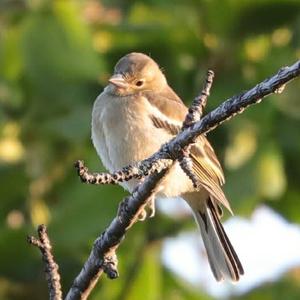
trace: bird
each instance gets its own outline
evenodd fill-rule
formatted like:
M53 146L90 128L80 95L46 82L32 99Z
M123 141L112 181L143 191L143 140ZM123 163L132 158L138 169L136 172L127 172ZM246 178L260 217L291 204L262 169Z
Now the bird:
M91 136L93 144L104 166L108 171L112 172L145 159L159 150L162 145L174 137L180 130L188 110L184 103L168 84L167 79L157 63L149 55L133 52L121 57L115 66L114 71L102 93L95 100L92 112ZM190 149L190 158L192 162L192 170L201 185L196 190L191 181L180 167L178 162L174 163L160 185L157 197L163 198L174 197L179 197L185 200L191 208L195 220L198 225L205 246L209 264L216 281L226 281L237 282L244 273L243 267L220 221L222 214L222 206L232 212L230 205L222 189L225 180L223 171L215 152L205 135L200 135ZM131 193L142 180L133 179L119 184Z

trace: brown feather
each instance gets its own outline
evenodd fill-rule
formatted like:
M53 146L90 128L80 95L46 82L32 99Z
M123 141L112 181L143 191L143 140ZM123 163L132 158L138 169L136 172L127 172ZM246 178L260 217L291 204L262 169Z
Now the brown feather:
M231 214L233 214L229 202L226 197L219 183L214 180L213 179L207 171L211 169L210 168L207 164L201 164L198 159L193 159L193 155L194 154L190 154L193 161L193 172L197 175L198 179L201 184L209 193L214 199L218 201L223 205L229 210Z
M152 121L154 126L157 128L162 128L166 130L169 134L174 135L178 134L181 128L181 127L174 124L170 123L165 120L162 120L156 116L152 115L150 117Z
M221 166L212 147L206 137L202 135L198 137L197 142L192 147L190 156L193 163L193 171L197 176L199 181L207 191L211 194L213 198L217 200L221 203L232 213L230 205L221 188L225 181L223 171ZM170 122L161 119L155 115L151 115L150 117L155 127L165 129L169 134L173 136L179 133L182 127L172 123L172 119L175 122L183 122L188 110L181 100L169 86L164 90L157 93L150 93L144 92L143 95L148 101L170 120Z
M181 100L172 89L168 86L166 88L158 93L151 92L144 92L143 94L145 97L149 102L151 104L157 108L161 113L172 120L179 122L183 122L188 110L184 104Z

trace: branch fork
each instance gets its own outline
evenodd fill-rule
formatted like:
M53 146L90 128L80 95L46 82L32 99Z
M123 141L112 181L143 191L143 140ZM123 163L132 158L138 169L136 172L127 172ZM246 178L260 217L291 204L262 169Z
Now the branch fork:
M29 243L39 248L42 255L43 260L45 264L45 268L46 278L48 284L49 294L49 300L62 300L62 291L61 287L59 269L57 264L54 259L52 252L52 248L50 240L48 236L47 229L45 225L39 225L37 230L38 234L38 238L32 236L28 236L27 239Z

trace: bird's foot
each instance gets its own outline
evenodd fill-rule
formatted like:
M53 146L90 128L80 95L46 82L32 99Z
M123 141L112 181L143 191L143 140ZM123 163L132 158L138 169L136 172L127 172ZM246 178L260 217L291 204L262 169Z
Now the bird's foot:
M147 212L145 208L144 208L139 212L138 216L138 220L140 221L144 221L147 217Z
M149 216L147 217L152 218L155 216L155 198L153 195L149 200L147 205L149 210Z
M148 201L145 207L139 212L138 219L140 221L144 221L147 217L150 218L154 217L155 215L155 197L151 197Z

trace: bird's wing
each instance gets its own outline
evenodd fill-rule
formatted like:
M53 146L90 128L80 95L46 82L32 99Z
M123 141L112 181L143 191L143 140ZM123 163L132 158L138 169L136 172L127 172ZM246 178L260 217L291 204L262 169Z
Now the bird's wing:
M207 139L203 134L197 138L196 144L192 145L190 154L193 164L192 168L202 186L209 192L212 197L221 203L232 213L230 205L221 187L225 181L224 174L221 166L212 147ZM171 88L168 87L165 91L158 93L148 93L144 95L151 105L155 106L159 111L160 113L151 115L150 117L155 127L165 129L171 135L176 135L181 130L181 126L188 110L184 104Z
M218 201L228 209L232 213L230 205L221 187L221 186L225 181L223 172L219 162L214 151L205 136L199 136L196 143L192 147L190 152L190 156L192 160L193 164L192 168L194 173L197 177L202 186L206 189L213 198Z

